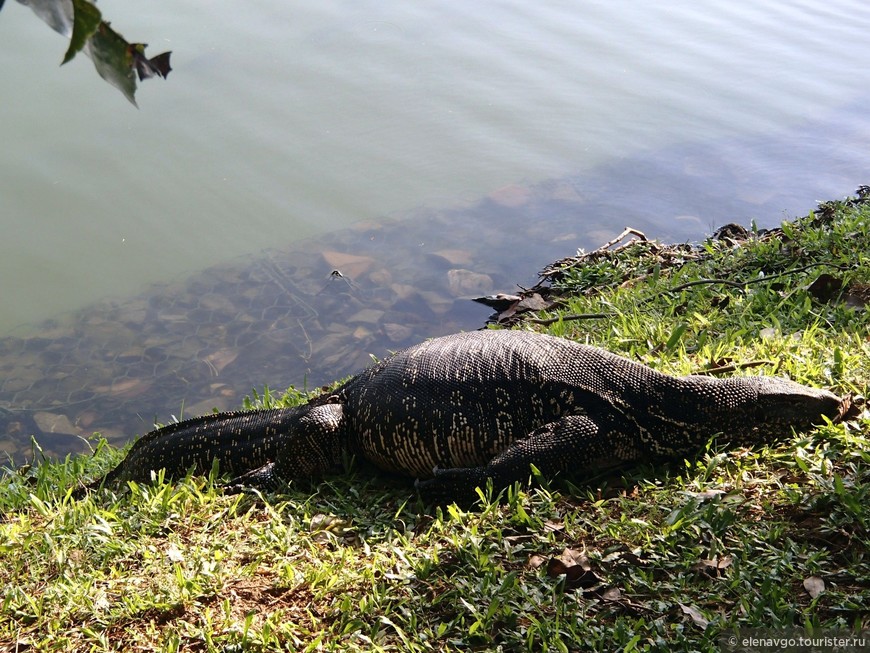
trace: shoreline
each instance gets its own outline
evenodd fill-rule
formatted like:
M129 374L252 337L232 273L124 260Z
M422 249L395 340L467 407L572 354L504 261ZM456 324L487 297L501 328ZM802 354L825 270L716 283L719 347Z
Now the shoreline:
M865 408L856 418L746 448L726 449L713 440L696 459L635 467L582 479L557 478L540 487L513 486L498 500L485 494L476 510L428 509L416 502L410 484L353 469L312 486L292 484L274 495L224 495L215 477L192 476L172 482L95 491L73 500L74 489L117 463L123 452L101 441L94 455L42 464L0 480L0 648L28 647L34 651L199 650L367 650L397 651L510 650L731 650L728 638L765 629L777 636L829 634L870 637L870 500L870 415ZM670 374L772 374L858 398L870 390L870 252L870 191L858 198L821 204L816 212L764 233L732 232L690 248L639 240L566 259L551 278L558 304L523 326L598 345ZM306 397L294 392L256 396L246 407L292 405ZM607 312L608 319L580 320L571 316Z

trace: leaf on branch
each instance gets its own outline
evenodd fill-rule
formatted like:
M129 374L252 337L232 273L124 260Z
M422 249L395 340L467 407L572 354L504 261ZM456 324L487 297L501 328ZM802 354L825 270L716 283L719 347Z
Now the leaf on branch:
M118 33L111 28L108 23L103 22L90 39L90 51L95 66L101 77L123 92L130 102L135 105L136 78L137 72L141 80L157 74L165 78L169 71L169 51L150 60L144 54L145 44L130 44ZM143 76L143 69L150 73Z
M96 32L102 21L101 13L95 5L87 0L72 0L73 12L73 28L69 46L61 64L65 64L73 59L77 53L83 49L92 35Z
M137 71L140 81L156 76L159 76L165 79L171 70L170 61L171 52L164 52L150 59L145 56L144 51L148 44L130 44L130 49L135 67Z
M106 22L92 0L21 0L22 4L28 5L34 13L54 30L70 39L62 64L69 62L80 52L87 54L92 60L99 75L122 92L130 102L136 105L135 98L137 75L140 81L156 76L166 78L171 69L170 62L170 52L164 52L152 58L145 56L145 44L128 42Z

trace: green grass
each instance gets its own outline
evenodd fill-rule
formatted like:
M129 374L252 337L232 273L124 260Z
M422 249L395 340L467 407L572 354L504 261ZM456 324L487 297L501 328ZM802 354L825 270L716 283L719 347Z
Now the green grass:
M484 499L478 511L424 510L406 483L357 472L265 498L221 495L213 478L189 478L173 484L134 485L123 495L106 491L73 501L71 489L115 464L124 453L99 442L94 456L43 464L0 480L0 650L17 651L423 651L718 650L718 637L737 628L867 629L870 612L870 421L866 416L844 424L828 424L785 441L751 449L719 450L714 443L699 459L582 480L558 479L539 489L511 488L499 503ZM867 309L857 298L870 281L870 210L864 202L827 204L813 216L784 225L782 232L738 246L711 242L693 251L639 244L564 271L557 283L564 305L540 318L607 312L609 320L560 320L546 327L551 333L601 345L671 373L696 372L712 366L754 364L736 374L776 373L842 393L867 394L870 347ZM289 405L305 398L294 390L279 398L266 391L249 405ZM841 289L827 296L813 285L825 273L839 281ZM806 587L819 579L825 590L812 597Z

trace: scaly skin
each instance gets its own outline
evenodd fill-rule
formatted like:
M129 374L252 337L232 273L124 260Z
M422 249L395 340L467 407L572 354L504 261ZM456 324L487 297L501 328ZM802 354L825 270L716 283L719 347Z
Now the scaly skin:
M138 440L124 461L103 480L148 480L153 470L165 468L170 475L209 470L217 458L221 471L239 476L230 487L255 486L273 489L278 481L318 477L338 467L348 455L355 455L386 471L413 477L427 502L466 501L474 496L474 488L491 479L496 489L528 478L532 464L548 477L561 472L577 476L635 462L691 456L715 436L730 444L765 443L843 413L845 401L831 393L774 377L740 377L720 379L699 376L673 377L600 349L549 336L519 331L481 331L437 338L406 349L358 374L332 393L296 408L210 415L159 429Z

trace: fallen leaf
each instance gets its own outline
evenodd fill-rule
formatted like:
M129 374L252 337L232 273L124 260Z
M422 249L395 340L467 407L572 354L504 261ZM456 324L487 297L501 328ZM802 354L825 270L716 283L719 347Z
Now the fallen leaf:
M864 396L850 394L843 397L838 408L837 416L833 419L834 423L851 420L863 415L866 402Z
M810 576L803 580L803 586L811 598L815 599L817 597L825 590L825 584L822 578L815 576Z
M772 327L767 327L760 330L759 335L762 339L774 339L777 335L777 330Z
M621 596L621 591L617 588L609 588L601 594L601 598L608 601L616 601L620 600Z
M555 532L559 531L564 530L565 527L563 522L559 521L560 522L549 520L544 523L544 530L548 532Z
M695 564L695 569L706 573L712 576L719 576L721 572L730 567L733 561L731 556L717 556L710 559L704 559Z
M599 584L603 581L591 570L591 565L586 555L582 552L566 548L558 558L554 557L547 562L547 573L552 578L565 577L566 586L573 588L580 588L587 589Z
M170 543L167 547L165 551L166 557L171 561L176 563L180 563L184 561L184 556L183 554L174 543Z
M587 556L584 552L575 549L565 548L559 558L566 564L573 566L579 566L587 571L591 569L591 565Z
M706 629L710 622L704 616L697 608L680 603L680 607L685 614L689 615L694 623L703 629Z
M533 554L529 556L528 563L529 568L533 569L537 569L541 567L547 560L545 556L538 554Z
M101 611L106 611L110 609L111 605L105 590L99 590L96 595L94 602L94 607ZM27 649L21 648L20 650L25 650Z
M827 273L822 273L807 287L807 291L817 300L823 303L830 302L840 290L842 287L842 280Z

